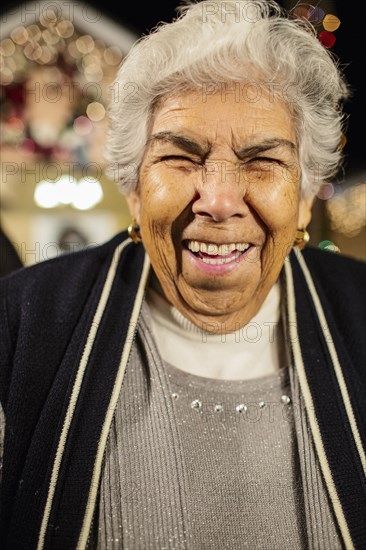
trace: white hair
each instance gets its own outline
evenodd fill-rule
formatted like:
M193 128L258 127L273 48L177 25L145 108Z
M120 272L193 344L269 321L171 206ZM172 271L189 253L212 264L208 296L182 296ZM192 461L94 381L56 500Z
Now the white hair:
M321 44L312 25L285 12L272 0L204 0L198 3L190 3L181 7L177 19L171 23L161 23L148 35L141 38L132 48L122 63L115 80L109 111L111 125L107 137L105 157L108 163L106 173L118 183L122 192L127 193L137 188L140 167L144 154L152 115L161 99L173 93L200 89L203 99L224 84L247 83L246 97L254 102L263 88L268 86L268 92L285 100L291 109L296 129L301 176L301 187L303 196L315 194L322 183L336 174L342 155L340 145L344 121L340 103L348 96L348 89L334 55ZM255 93L255 82L259 86Z

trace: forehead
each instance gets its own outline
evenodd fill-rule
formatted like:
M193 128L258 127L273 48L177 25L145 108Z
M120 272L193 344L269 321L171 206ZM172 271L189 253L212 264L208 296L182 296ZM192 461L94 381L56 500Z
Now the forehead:
M294 120L289 107L285 102L271 96L264 90L255 97L247 97L243 94L239 94L232 89L228 91L224 89L211 94L204 93L198 90L168 97L161 102L154 113L151 130L152 134L159 131L185 131L198 138L201 137L212 142L232 140L246 142L255 136L269 138L276 137L296 141Z

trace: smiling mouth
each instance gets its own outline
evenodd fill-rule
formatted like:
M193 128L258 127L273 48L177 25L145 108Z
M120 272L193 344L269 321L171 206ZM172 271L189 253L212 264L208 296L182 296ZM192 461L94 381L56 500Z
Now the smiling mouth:
M205 242L193 240L187 240L183 242L187 249L204 263L214 265L221 265L236 261L253 245L250 243L225 243L219 244L211 242Z

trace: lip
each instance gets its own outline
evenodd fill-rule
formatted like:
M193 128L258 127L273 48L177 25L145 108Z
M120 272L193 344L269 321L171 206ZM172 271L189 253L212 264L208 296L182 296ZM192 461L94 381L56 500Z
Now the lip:
M239 257L234 259L230 262L224 264L218 265L208 264L204 262L197 256L186 247L183 248L183 255L186 260L193 268L198 269L202 272L208 275L224 275L232 272L237 269L241 266L242 262L246 261L249 252L255 248L255 245L250 245L250 247L242 253Z

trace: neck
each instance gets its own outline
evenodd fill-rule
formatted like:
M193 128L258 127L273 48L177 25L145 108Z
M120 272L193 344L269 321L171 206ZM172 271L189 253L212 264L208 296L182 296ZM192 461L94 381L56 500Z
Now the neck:
M252 318L250 323L238 330L225 333L216 331L216 333L205 331L183 315L180 311L167 301L161 289L155 282L152 287L151 281L147 291L146 297L151 313L152 329L160 354L164 361L184 371L209 378L236 380L260 377L278 371L280 364L280 351L282 347L282 333L280 320L280 285L276 284L272 288L258 313Z
M279 320L280 302L280 287L279 282L275 283L267 294L265 299L261 302L254 312L238 312L238 315L231 314L218 316L212 316L192 313L183 309L182 311L176 307L169 301L164 292L156 275L153 271L149 285L156 297L160 296L159 307L164 307L166 315L170 317L177 326L190 333L213 335L232 334L237 333L250 323L258 323L265 324L271 316L270 322L273 322L273 311L277 312L275 321L277 324Z
M192 310L182 299L180 303L175 304L164 291L154 271L152 271L150 282L150 287L165 300L169 304L171 309L170 314L183 327L189 327L196 332L208 334L224 334L233 333L240 330L253 320L263 308L264 304L268 301L271 290L277 287L276 300L279 306L279 282L270 283L267 289L258 289L258 299L252 299L250 304L244 309L228 313L206 314ZM207 303L214 303L215 301L210 295Z

